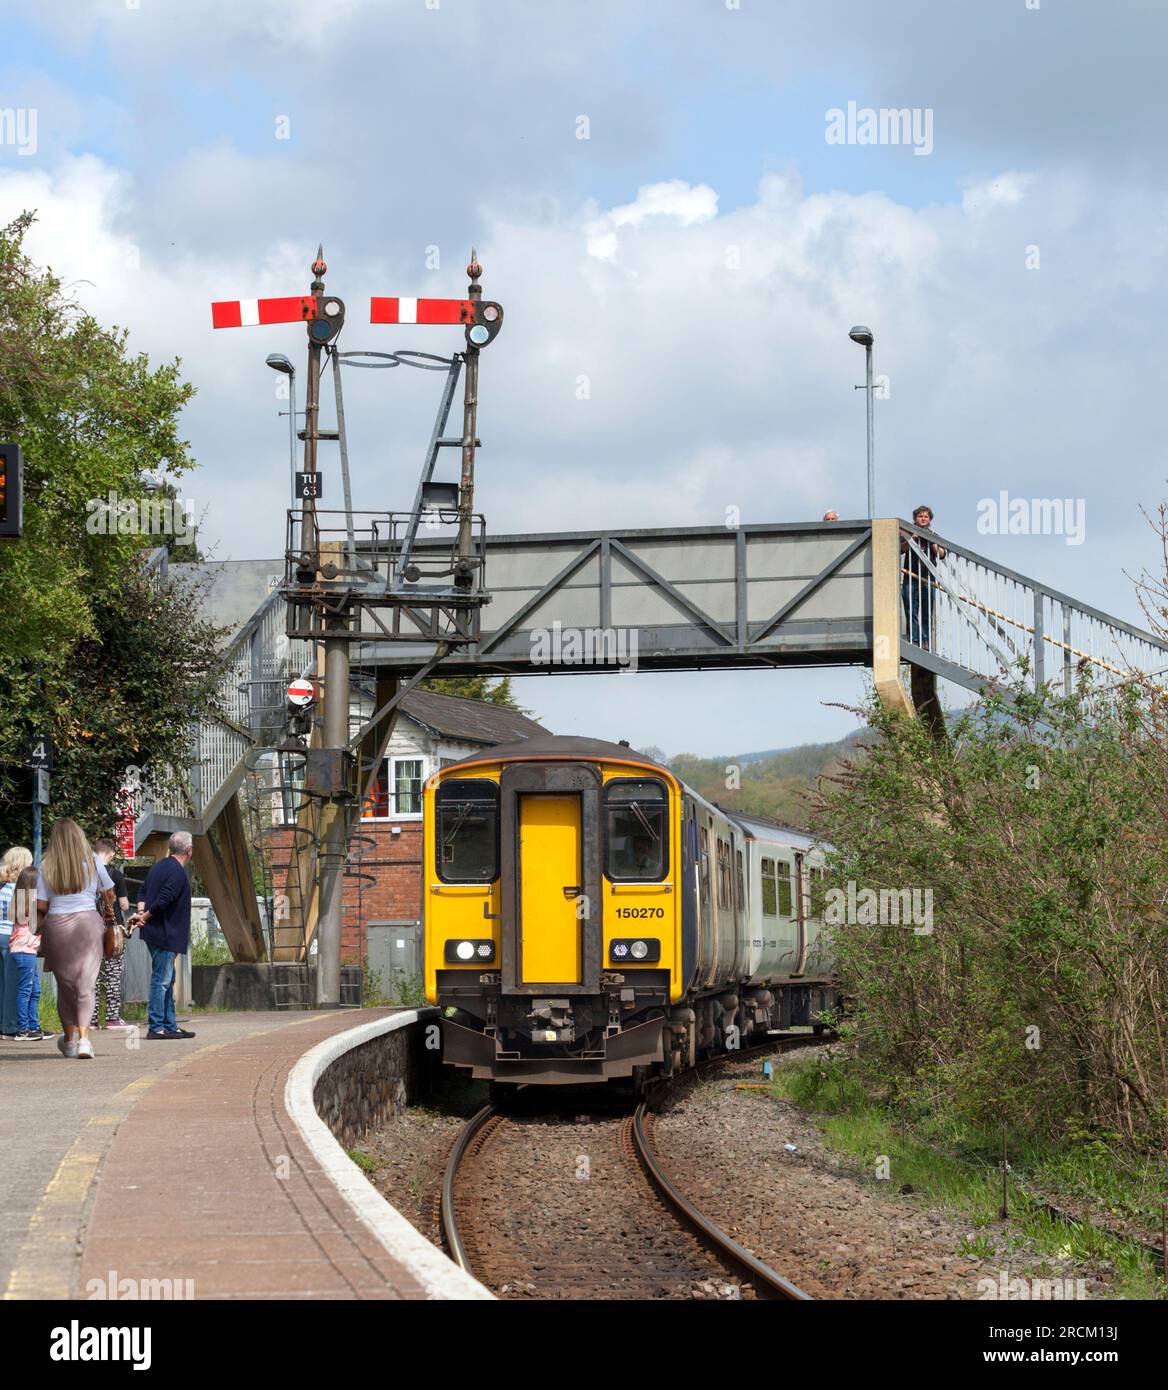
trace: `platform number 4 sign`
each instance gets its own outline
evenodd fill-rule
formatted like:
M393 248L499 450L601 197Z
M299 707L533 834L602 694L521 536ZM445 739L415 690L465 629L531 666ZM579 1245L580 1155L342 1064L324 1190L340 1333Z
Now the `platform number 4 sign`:
M36 734L28 741L28 766L33 769L49 769L52 765L52 750L50 740L44 734Z

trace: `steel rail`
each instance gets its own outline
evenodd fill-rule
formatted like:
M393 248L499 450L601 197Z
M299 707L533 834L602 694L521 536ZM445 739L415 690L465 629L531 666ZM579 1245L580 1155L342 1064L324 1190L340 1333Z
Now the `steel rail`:
M497 1112L496 1107L488 1104L477 1112L459 1134L446 1165L441 1192L440 1211L441 1227L452 1259L466 1272L474 1275L459 1231L455 1214L454 1199L455 1180L460 1163L471 1143L485 1125Z
M661 1167L654 1152L645 1126L646 1104L641 1102L630 1122L638 1154L649 1179L683 1221L718 1258L744 1276L760 1298L799 1301L812 1301L812 1297L758 1259L723 1231L680 1192Z
M719 1259L742 1274L761 1298L810 1301L812 1297L745 1250L680 1193L659 1165L648 1138L644 1122L646 1103L641 1101L632 1117L621 1122L630 1126L635 1148L650 1183L661 1193L680 1218ZM461 1130L451 1150L444 1172L440 1200L440 1225L450 1256L460 1268L474 1277L474 1272L460 1232L455 1211L455 1186L460 1165L487 1124L502 1112L490 1103L476 1112ZM671 1079L675 1083L720 1063L740 1060L754 1053L770 1052L829 1041L829 1036L787 1034L752 1047L707 1058Z

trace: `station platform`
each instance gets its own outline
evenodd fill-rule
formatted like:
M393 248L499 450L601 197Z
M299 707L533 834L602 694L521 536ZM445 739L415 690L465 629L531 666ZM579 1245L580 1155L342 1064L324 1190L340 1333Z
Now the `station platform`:
M200 1014L185 1024L198 1034L193 1040L129 1045L121 1034L96 1032L94 1061L64 1060L53 1043L0 1043L0 1125L5 1156L5 1181L0 1184L0 1291L6 1299L175 1297L205 1299L386 1299L461 1296L456 1279L448 1292L418 1273L430 1260L463 1276L428 1244L420 1266L412 1230L385 1204L405 1254L396 1259L378 1213L362 1219L363 1192L339 1168L351 1166L315 1119L296 1121L287 1109L288 1074L314 1049L343 1044L341 1035L381 1029L394 1010ZM317 1126L325 1137L305 1142L305 1125Z

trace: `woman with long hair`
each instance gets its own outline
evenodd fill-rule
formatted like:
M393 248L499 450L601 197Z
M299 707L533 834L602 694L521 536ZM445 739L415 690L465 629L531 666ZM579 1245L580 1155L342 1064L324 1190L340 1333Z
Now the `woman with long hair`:
M12 907L16 880L24 869L33 863L32 852L24 847L16 846L7 850L0 861L0 1039L14 1040L19 1027L17 1006L18 974L16 967L10 960L10 941L14 918Z
M87 1035L95 1001L97 977L103 956L104 922L96 907L96 893L113 889L113 883L78 824L67 817L55 822L37 881L38 931L42 934L45 966L56 977L58 1010L64 1031L57 1044L64 1057L90 1059L95 1055Z

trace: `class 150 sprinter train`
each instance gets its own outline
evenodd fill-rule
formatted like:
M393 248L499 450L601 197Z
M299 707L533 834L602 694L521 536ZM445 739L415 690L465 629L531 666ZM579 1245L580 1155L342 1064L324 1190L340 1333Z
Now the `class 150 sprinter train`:
M443 1060L495 1083L565 1084L628 1077L636 1083L692 1065L702 1054L747 1043L752 1035L793 1025L820 1025L821 1014L836 1007L830 943L811 907L813 881L823 873L823 850L799 832L721 810L678 780L669 770L622 745L568 736L541 736L492 748L444 767L426 782L423 801L425 994L441 1011Z

